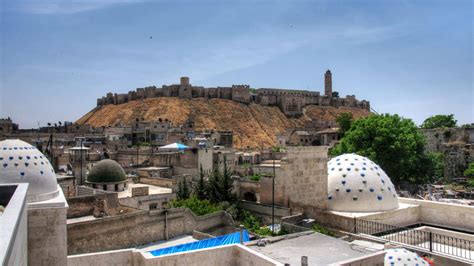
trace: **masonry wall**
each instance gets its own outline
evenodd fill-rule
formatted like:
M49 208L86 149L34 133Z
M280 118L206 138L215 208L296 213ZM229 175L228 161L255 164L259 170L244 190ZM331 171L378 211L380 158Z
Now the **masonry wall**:
M249 85L234 85L231 87L206 88L198 86L192 86L188 83L182 83L178 85L163 86L161 89L154 86L143 88L139 88L126 94L107 93L104 97L97 99L97 106L109 104L121 104L130 101L164 96L165 97L176 97L188 99L193 98L215 98L226 99L247 104L253 102L264 105L278 105L284 114L290 116L301 115L304 107L311 104L318 105L332 106L336 107L345 106L370 110L370 103L364 100L360 101L356 99L354 95L349 95L345 97L332 97L332 95L327 95L321 96L320 92L300 90L290 90L284 89L262 88L258 89L251 95Z
M29 265L67 265L67 246L66 215L66 208L41 208L37 209L28 209L28 259Z
M233 225L233 221L231 216L223 211L203 216L195 216L192 212L187 209L168 209L166 215L164 210L148 211L138 211L134 213L126 214L113 217L109 217L91 221L75 223L67 225L68 249L68 254L76 254L126 248L137 246L186 234L192 234L193 230L204 231L216 227ZM165 217L167 220L167 232L165 229Z
M294 209L296 212L304 206L312 206L322 210L327 208L327 167L328 155L327 157L328 148L323 146L315 146L311 147L288 147L286 157L282 158L280 169L276 171L275 186L275 200L277 204ZM262 178L261 185L260 196L261 202L267 203L271 202L271 178Z
M146 258L139 252L133 249L129 249L107 252L101 252L88 254L68 256L68 266L91 265L101 265L105 264L110 265L132 266L159 265L207 265L211 266L218 265L227 265L231 266L238 265L262 265L260 266L283 265L242 245L228 245L219 247L209 248L184 253L180 253L162 256L154 258Z
M175 195L172 193L167 193L165 194L157 194L138 196L124 198L120 198L119 201L121 205L143 210L149 210L150 208L150 204L156 204L156 209L161 209L165 207L171 200L175 198Z
M467 230L474 231L474 206L470 206L455 204L413 199L405 198L399 198L400 203L404 203L418 205L420 209L419 222L424 223L448 227L457 228L463 230Z
M117 211L119 204L118 197L116 193L103 193L98 194L86 196L82 196L70 198L68 200L69 207L67 211L67 217L70 218L80 217L89 215L93 215L95 209L97 204L101 201L105 201L107 206L106 211L106 215L115 215Z
M241 208L251 212L254 215L262 219L264 223L271 223L272 219L272 205L258 203L252 202L242 201L240 204ZM275 214L275 218L276 222L281 221L279 220L283 217L289 216L291 213L291 209L280 206L275 206L274 212Z

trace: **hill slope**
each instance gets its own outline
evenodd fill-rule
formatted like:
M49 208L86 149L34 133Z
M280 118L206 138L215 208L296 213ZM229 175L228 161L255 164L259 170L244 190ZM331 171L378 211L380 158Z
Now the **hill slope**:
M253 104L248 105L224 99L206 99L202 98L188 99L183 99L172 97L162 97L130 102L118 105L105 105L94 109L75 122L79 124L89 124L95 127L114 125L120 122L127 124L134 122L136 118L152 121L158 120L158 118L167 119L176 124L183 123L190 119L195 122L196 130L212 129L223 130L232 130L234 134L234 144L239 147L242 141L242 146L258 147L275 145L276 135L290 128L302 126L304 122L312 119L325 120L334 120L338 114L345 112L352 112L355 117L363 117L369 115L368 111L359 109L310 106L306 107L305 114L299 118L287 118L278 107Z

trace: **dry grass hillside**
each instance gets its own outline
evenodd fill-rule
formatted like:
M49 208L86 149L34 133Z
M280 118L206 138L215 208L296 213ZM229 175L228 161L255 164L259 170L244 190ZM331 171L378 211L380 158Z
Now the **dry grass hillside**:
M95 127L114 125L120 122L131 123L137 118L147 121L154 121L160 118L169 120L176 124L183 123L189 119L195 122L196 130L212 129L223 130L232 130L234 134L234 144L240 148L241 142L243 146L258 147L262 145L267 147L275 144L277 134L283 132L287 129L303 125L304 121L311 119L328 120L334 120L338 114L345 112L352 112L356 118L366 116L370 113L365 110L346 108L340 108L308 106L305 111L305 115L299 118L287 118L277 107L263 106L256 104L247 105L224 99L205 99L201 98L189 99L182 99L171 97L163 97L130 102L118 105L106 105L93 110L75 122L81 124L89 124Z

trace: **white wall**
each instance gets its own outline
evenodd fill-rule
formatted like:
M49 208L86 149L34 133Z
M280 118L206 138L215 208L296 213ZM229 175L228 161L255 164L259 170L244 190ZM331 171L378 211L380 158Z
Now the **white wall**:
M470 206L448 203L444 203L432 201L403 198L399 198L400 202L419 206L419 222L429 224L442 226L474 231L474 206Z

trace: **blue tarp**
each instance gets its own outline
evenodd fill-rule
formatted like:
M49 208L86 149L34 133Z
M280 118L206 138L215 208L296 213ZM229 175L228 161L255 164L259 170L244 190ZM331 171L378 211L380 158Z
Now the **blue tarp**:
M220 246L233 244L240 243L240 231L235 233L229 234L213 238L206 239L198 241L165 248L155 250L150 252L154 257L158 256L176 253L181 252L196 250L207 248ZM249 241L249 235L247 231L243 229L243 241L245 242Z

